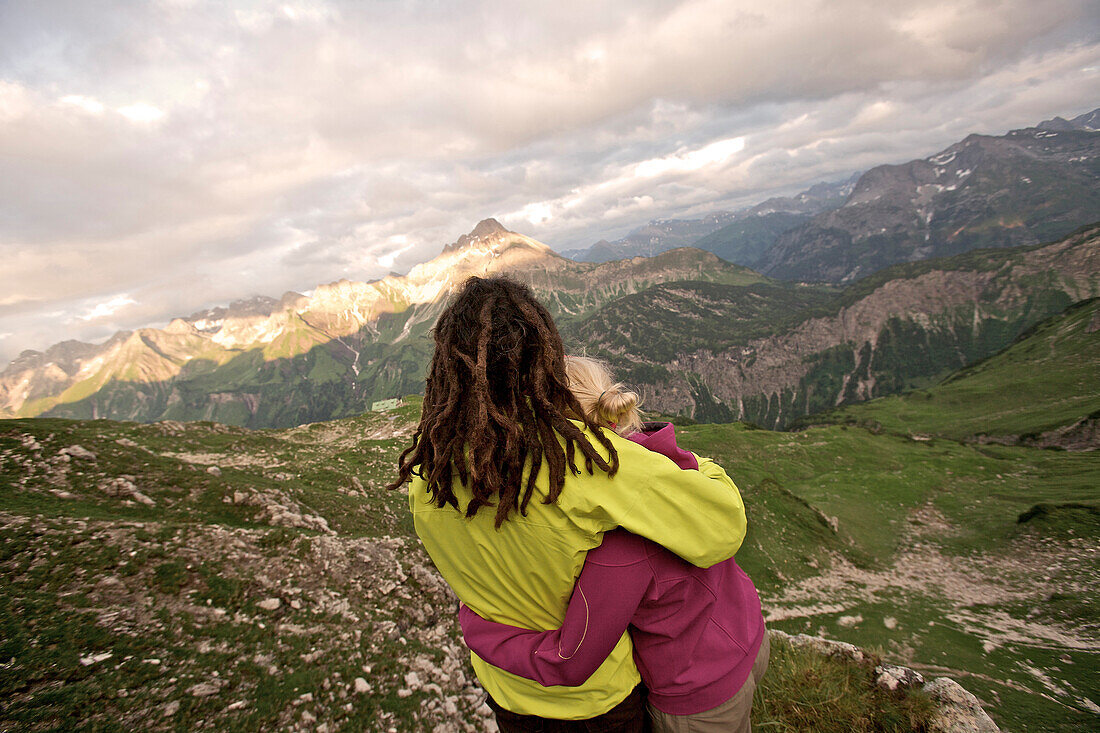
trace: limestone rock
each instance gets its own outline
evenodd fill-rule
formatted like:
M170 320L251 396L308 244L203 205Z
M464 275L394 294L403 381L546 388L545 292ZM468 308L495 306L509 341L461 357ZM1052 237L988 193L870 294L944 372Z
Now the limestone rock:
M80 663L84 666L89 666L109 659L114 655L110 652L101 653L80 658Z
M268 598L256 603L257 607L267 611L276 611L281 605L281 600L278 598L271 597L273 598Z
M930 725L930 730L936 733L999 733L999 728L983 709L977 698L952 679L947 677L940 677L923 686L923 690L939 703L937 710Z
M924 678L920 673L906 667L889 664L881 664L875 668L876 684L880 687L892 691L902 688L909 688L924 684Z
M77 444L64 448L59 452L63 455L67 455L80 460L95 461L97 458L96 454L90 451Z
M859 662L865 661L867 657L861 649L849 643L829 640L804 634L792 635L776 630L768 630L768 634L773 638L777 638L796 648L808 648L826 656L837 656Z
M139 491L134 482L134 476L119 476L99 481L98 488L109 496L133 500L147 506L154 506L156 501Z
M207 683L199 683L187 689L189 694L196 697L207 697L216 694L220 689L218 685Z
M843 627L853 627L859 625L863 620L863 616L858 614L856 615L850 615L842 616L837 620L837 624Z
M155 501L146 495L139 491L135 491L131 494L131 498L135 501L147 506L155 506Z

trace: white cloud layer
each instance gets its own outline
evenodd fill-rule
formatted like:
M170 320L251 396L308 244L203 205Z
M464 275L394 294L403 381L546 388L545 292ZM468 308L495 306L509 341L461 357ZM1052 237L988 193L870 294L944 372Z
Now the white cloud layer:
M124 293L113 297L106 301L96 304L93 308L83 315L77 317L83 321L94 321L106 318L113 315L126 306L135 304L137 302Z
M0 333L0 359L66 338L93 339L255 293L275 295L343 277L369 279L427 258L488 215L561 249L616 237L654 217L699 215L885 163L927 155L971 132L999 133L1053 116L1077 114L1100 104L1100 16L1090 0L862 0L742 2L717 0L586 2L253 2L229 4L207 0L99 3L15 0L0 4L0 162Z

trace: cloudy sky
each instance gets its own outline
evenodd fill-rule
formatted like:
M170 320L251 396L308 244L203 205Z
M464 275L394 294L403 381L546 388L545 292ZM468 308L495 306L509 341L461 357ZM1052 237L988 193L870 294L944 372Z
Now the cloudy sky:
M255 294L277 295L341 278L371 279L429 258L487 216L562 250L620 236L653 218L692 216L745 204L878 165L927 156L972 132L998 134L1057 115L1072 116L1100 105L1100 15L1094 0L737 0L507 1L235 2L194 0L106 1L0 0L0 360L68 338L96 341L119 329L164 324L171 317Z

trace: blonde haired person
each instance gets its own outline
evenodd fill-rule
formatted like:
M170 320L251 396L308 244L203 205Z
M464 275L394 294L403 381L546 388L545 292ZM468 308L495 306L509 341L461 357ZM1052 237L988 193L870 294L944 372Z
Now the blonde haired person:
M605 362L587 356L565 356L565 362L570 390L575 396L589 418L603 427L611 428L623 436L640 431L643 424L638 406L639 398L635 392L626 390L622 383L614 382L609 367Z
M582 685L610 653L621 634L629 628L634 645L635 662L649 691L648 710L655 733L749 732L752 695L767 667L769 649L759 599L753 584L732 558L704 570L693 566L654 542L620 529L605 534L602 545L589 552L560 629L536 631L488 621L462 605L459 617L467 644L481 658L502 669L549 687ZM672 424L642 422L637 394L614 381L607 363L588 357L565 357L569 386L588 419L672 460L683 470L698 469L697 456L677 446Z

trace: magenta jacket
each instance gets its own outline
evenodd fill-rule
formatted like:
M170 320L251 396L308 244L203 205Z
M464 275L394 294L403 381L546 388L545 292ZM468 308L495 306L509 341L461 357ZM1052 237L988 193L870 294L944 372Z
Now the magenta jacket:
M732 558L706 569L696 568L657 544L621 529L605 534L602 545L589 552L560 629L540 632L487 621L463 605L460 609L460 621L467 644L479 657L498 667L546 686L582 684L602 663L628 626L634 645L634 660L649 691L649 702L663 712L676 715L693 714L714 708L732 697L748 678L765 631L759 598L751 581ZM696 456L676 446L673 425L647 423L644 431L628 438L673 459L683 469L697 469Z

